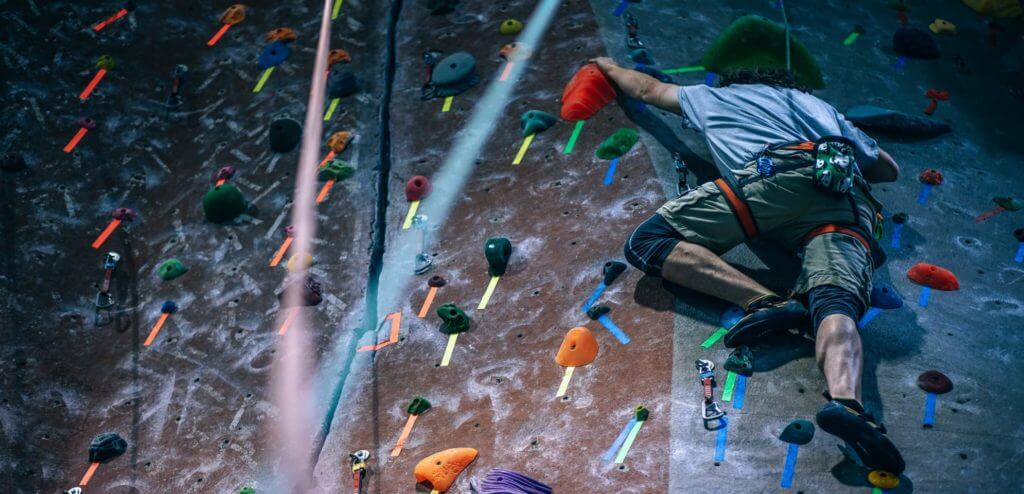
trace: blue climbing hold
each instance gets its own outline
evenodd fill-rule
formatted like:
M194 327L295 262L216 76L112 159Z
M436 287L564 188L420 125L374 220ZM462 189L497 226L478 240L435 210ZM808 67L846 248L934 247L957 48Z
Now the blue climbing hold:
M290 48L284 42L276 41L266 45L259 56L257 65L261 69L266 69L271 67L275 67L287 60L291 52Z
M896 309L903 306L903 300L901 295L893 286L886 283L876 283L872 289L870 297L870 303L872 307L876 307L882 309Z

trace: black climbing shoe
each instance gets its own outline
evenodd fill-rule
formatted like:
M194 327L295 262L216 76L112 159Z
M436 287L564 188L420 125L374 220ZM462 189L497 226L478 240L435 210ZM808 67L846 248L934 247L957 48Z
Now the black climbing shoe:
M734 348L745 345L752 346L761 342L767 337L792 329L806 329L809 324L809 312L800 301L773 296L769 296L755 302L747 309L747 314L730 328L724 339L724 343L727 348Z
M821 429L843 440L856 454L865 466L873 470L883 470L898 476L905 470L905 462L896 447L885 435L886 429L875 421L874 417L866 412L861 412L844 405L838 401L832 400L823 407L816 415L816 421Z

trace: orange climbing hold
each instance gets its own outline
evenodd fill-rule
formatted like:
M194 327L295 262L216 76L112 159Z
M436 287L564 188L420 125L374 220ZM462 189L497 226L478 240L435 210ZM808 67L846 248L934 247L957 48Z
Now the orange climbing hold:
M351 134L346 131L339 131L331 135L327 142L329 149L336 154L343 152L351 138Z
M219 20L222 24L229 25L235 25L241 23L246 17L246 6L242 4L233 4L220 16Z
M959 290L959 282L955 275L950 271L934 265L926 263L918 263L908 270L907 275L910 280L917 284L931 288L944 291L952 291Z
M346 50L338 48L330 50L328 54L328 63L330 67L338 63L350 63L352 60L350 54Z
M265 39L268 42L275 42L279 41L284 43L288 43L297 40L297 33L291 28L283 27L285 28L276 28L270 31L266 34Z
M565 88L562 95L561 117L568 121L576 121L589 119L616 97L615 89L595 64L587 64L579 70Z
M599 349L597 341L593 334L585 327L577 327L570 330L566 335L554 360L560 365L566 367L581 367L593 362L597 355Z
M465 468L476 459L478 453L476 449L470 448L453 448L438 452L423 459L415 466L414 475L417 483L429 483L430 488L440 492L446 492Z

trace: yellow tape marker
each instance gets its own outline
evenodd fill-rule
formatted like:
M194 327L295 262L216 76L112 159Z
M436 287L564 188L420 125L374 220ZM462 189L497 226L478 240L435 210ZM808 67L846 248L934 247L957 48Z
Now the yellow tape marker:
M259 93L267 81L274 69L274 67L270 67L265 70L260 78L257 83L252 92L255 93Z
M436 490L431 490L431 493L429 494L440 494L440 491Z
M335 20L339 15L340 9L342 5L343 1L344 0L335 0L332 11L331 20Z
M452 102L454 97L453 96L449 96L444 99L444 101L442 111L443 112L449 112L451 108Z
M449 365L452 354L455 347L458 336L458 332L453 334L449 335L449 339L441 362L441 367L446 367Z
M417 200L410 203L409 209L406 216L402 226L403 231L411 227L413 219L418 209L420 201Z
M488 285L478 305L477 310L482 310L486 308L487 304L493 293L500 278L500 276L492 276Z
M515 165L519 165L522 161L529 146L534 138L534 134L531 134L525 137L515 158L512 164Z
M565 395L568 386L574 371L574 367L570 366L565 368L565 372L560 385L556 393L555 398Z
M341 98L333 98L324 116L323 121L329 121L338 105Z

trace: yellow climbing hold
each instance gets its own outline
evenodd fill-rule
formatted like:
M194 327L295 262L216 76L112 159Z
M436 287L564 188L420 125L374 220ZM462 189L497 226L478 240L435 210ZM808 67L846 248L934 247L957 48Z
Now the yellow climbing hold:
M293 273L304 271L310 267L313 263L313 257L307 253L302 253L300 254L296 254L291 256L286 265L288 272Z
M882 489L892 489L897 488L900 482L898 477L888 472L880 470L873 470L868 475L868 480L872 485Z
M956 26L952 23L946 20L937 18L929 25L929 29L934 33L939 34L956 34Z
M500 28L500 33L504 35L512 35L517 34L522 31L523 27L523 23L515 19L507 19L501 23Z
M1019 0L963 0L963 3L977 12L990 17L1001 18L1016 17L1021 15L1023 11Z

